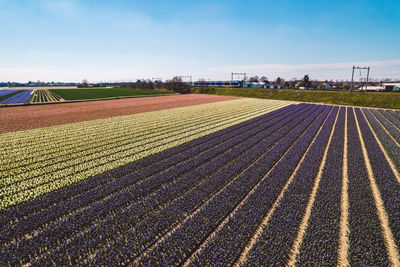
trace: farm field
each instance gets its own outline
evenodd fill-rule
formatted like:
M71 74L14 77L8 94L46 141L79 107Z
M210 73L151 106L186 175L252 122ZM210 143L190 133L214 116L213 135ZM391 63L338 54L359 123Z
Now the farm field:
M15 94L20 90L0 90L0 101L7 98L8 97L9 97L14 94Z
M32 95L32 96L28 102L31 103L39 103L58 102L64 99L62 99L62 98L53 92L52 92L49 90L44 90L40 89L38 90L34 90L34 92Z
M237 97L227 97L204 95L173 95L171 96L160 96L148 98L140 98L96 101L91 102L65 103L54 105L24 106L4 107L0 108L0 133L10 132L65 124L90 120L114 117L152 111L188 106L210 103L229 100L238 99Z
M223 98L198 95L181 97L189 105L177 107L165 104L163 109L106 118L86 117L84 121L35 127L27 130L23 127L8 130L0 134L0 200L0 263L11 265L60 266L66 265L203 266L215 265L258 266L284 265L399 266L400 226L400 111L313 104L296 104L286 101L239 98ZM176 96L153 98L154 103ZM205 102L193 104L193 97ZM115 100L124 105L131 102Z
M19 92L3 99L0 102L0 104L16 104L27 103L29 99L30 99L33 92L33 90L23 90Z
M137 89L115 88L80 88L78 89L55 89L49 90L52 92L62 97L63 99L68 100L95 99L113 97L133 96L154 95L170 94L170 92L164 92L153 90Z

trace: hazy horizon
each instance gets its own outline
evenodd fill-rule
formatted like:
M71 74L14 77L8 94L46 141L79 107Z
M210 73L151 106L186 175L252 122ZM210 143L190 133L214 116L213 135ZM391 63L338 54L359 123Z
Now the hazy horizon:
M160 78L169 79L177 75L192 75L194 80L202 78L216 80L230 79L230 72L246 72L248 76L265 76L272 80L281 77L286 79L301 78L307 73L311 79L328 80L351 79L351 67L355 65L371 67L370 77L377 79L389 78L400 79L400 1L262 1L258 0L242 1L128 1L34 0L0 0L0 16L2 20L0 31L3 40L0 44L0 81L26 82L31 80L77 82L86 79L92 82ZM360 79L357 71L355 78Z

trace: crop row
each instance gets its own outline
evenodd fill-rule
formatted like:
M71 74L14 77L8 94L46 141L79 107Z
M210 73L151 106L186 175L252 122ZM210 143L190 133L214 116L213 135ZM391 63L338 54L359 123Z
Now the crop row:
M158 138L172 142L168 134L181 138L189 137L199 131L207 132L209 128L225 119L239 122L217 126L216 130L163 150L76 182L25 202L0 209L0 262L11 265L32 265L39 266L62 265L84 266L125 265L164 265L168 266L239 265L251 266L260 265L348 265L352 266L379 265L399 265L400 225L400 180L395 156L400 146L397 140L399 135L400 115L389 111L304 104L286 106L256 103L252 109L245 100L237 107L237 113L229 113L230 108L211 119L205 113L184 123L179 124L179 115L172 126L153 121L146 130L137 134L135 139L144 140L147 135L155 143L162 142ZM22 179L16 182L4 181L7 189L30 180ZM38 169L27 164L19 166L31 171ZM150 132L151 128L158 125L164 130ZM34 140L21 137L18 142ZM129 130L129 120L124 124ZM101 155L101 150L92 153ZM67 178L74 179L75 173Z
M229 114L233 118L226 118L227 114L218 114L207 121L207 117L202 117L183 122L179 124L165 125L158 126L156 131L154 130L155 126L151 125L145 128L140 127L136 131L132 131L132 122L126 126L122 124L117 126L121 130L115 133L115 130L108 134L106 132L99 136L99 129L94 129L94 135L86 137L85 142L73 140L69 142L62 143L57 146L59 151L51 151L54 149L48 148L46 152L40 151L31 151L31 153L25 153L26 158L20 162L12 162L11 158L7 161L3 161L5 170L1 173L4 177L11 177L9 184L18 180L17 175L22 173L26 176L30 175L30 170L34 174L44 167L57 164L56 168L60 169L60 165L56 163L69 164L62 158L67 157L69 161L117 147L121 147L124 145L133 146L137 146L141 144L150 143L161 138L163 136L171 137L189 129L198 127L199 132L204 125L209 129L220 127L225 124L234 122L252 114L254 110L248 110L244 109L241 111L235 111ZM266 112L278 107L274 106L259 110L256 112ZM175 128L181 128L178 132ZM224 117L227 120L223 121Z
M38 151L45 146L53 153L56 152L58 147L63 143L74 144L81 139L78 138L83 135L92 138L97 134L99 127L105 135L115 134L116 127L124 129L135 124L140 130L145 129L154 129L162 126L180 124L183 120L206 118L212 118L212 115L220 115L229 111L235 113L241 108L246 110L246 104L249 101L239 100L228 101L231 105L225 102L209 104L159 111L122 116L104 119L81 122L61 125L49 128L41 128L19 132L14 132L2 134L3 139L0 139L0 143L4 149L0 152L3 156L9 153L15 153L21 156L25 156L24 150L31 147L31 151ZM254 102L259 107L275 103L267 102ZM14 142L9 142L11 138ZM46 139L42 138L46 135ZM38 141L41 141L40 145Z
M35 90L31 97L29 101L29 103L42 103L53 102L57 102L61 100L61 97L54 93L54 92L47 90Z
M389 251L396 250L395 246L400 248L400 208L400 179L398 181L385 156L366 121L361 110L357 108L355 111L359 124L361 134L365 144L365 147L368 152L369 161L372 162L371 167L373 178L372 188L376 185L378 192L374 193L376 205L379 210L379 218L381 222L382 232L384 233L385 241L385 245L388 249L392 264L393 262L393 258L397 258L397 264L400 264L400 260L397 253L391 255Z
M103 204L106 199L109 203L113 199L121 198L121 194L128 194L132 202L135 198L136 191L139 197L144 197L146 191L142 190L137 191L139 187L155 188L162 182L167 183L168 180L173 180L175 176L182 176L185 170L190 170L198 165L197 168L204 168L201 164L210 157L222 157L217 154L227 150L232 146L243 141L243 135L252 136L252 132L256 134L263 129L271 125L276 119L271 121L267 116L263 123L255 122L247 127L248 132L244 129L239 129L239 135L236 133L228 133L223 136L217 137L210 142L204 143L194 149L186 151L181 151L176 157L172 157L136 171L128 172L122 170L121 174L115 173L112 180L105 185L96 186L89 190L87 186L84 186L86 190L72 200L73 195L65 195L72 198L57 203L50 210L46 210L20 220L15 224L5 230L3 234L4 238L14 238L33 231L37 231L36 227L53 225L55 220L59 216L70 213L78 208L82 211L83 207L93 204L93 201L99 200L103 201L95 203L96 205ZM94 185L99 180L94 180ZM159 178L161 174L164 179ZM205 165L212 164L207 162ZM190 175L190 172L184 176ZM121 201L120 206L123 206ZM59 194L52 194L56 196Z
M375 203L373 197L372 192L367 179L368 175L364 161L362 149L359 136L356 125L355 117L351 108L348 111L348 160L349 188L348 192L349 198L349 226L350 230L349 237L349 263L352 265L359 264L366 265L370 264L385 265L389 263L387 257L383 236L381 231Z
M243 204L240 208L233 212L231 216L224 226L219 229L199 251L191 262L194 266L212 264L213 259L218 259L218 261L224 265L230 265L237 262L245 245L250 241L251 236L261 224L276 200L282 190L288 182L297 165L305 153L309 154L307 150L312 142L312 148L320 144L312 140L321 128L321 132L318 136L330 129L336 115L336 108L326 117L330 110L330 106L310 129L297 140L295 144L273 168L270 172L267 173L259 185ZM273 261L273 256L269 258ZM276 255L277 259L280 256Z
M0 98L4 97L10 94L17 92L19 90L0 90Z
M69 200L81 194L88 192L95 191L102 186L119 178L125 175L141 169L147 168L154 174L186 159L192 154L200 153L208 148L218 144L218 140L225 138L228 139L249 129L254 126L264 122L265 119L272 119L284 113L288 115L295 111L292 105L253 119L200 138L142 159L102 174L95 176L66 188L59 189L32 201L20 204L17 209L16 207L11 207L4 211L0 211L1 217L0 222L6 224L13 221L17 218L26 217L36 211L44 211L44 209L57 203L65 205L61 202ZM157 166L153 165L157 162Z
M269 170L285 152L302 134L306 130L310 127L315 118L325 116L323 115L319 116L325 107L315 107L312 113L302 119L300 123L287 134L269 150L263 149L263 154L244 169L237 175L231 177L229 184L220 190L211 198L193 212L185 219L169 231L163 231L167 234L158 241L147 241L150 246L136 262L140 265L145 265L152 263L163 265L176 264L183 262L190 251L196 249L218 225L243 199L260 181L263 177L265 172ZM161 230L158 222L143 234L139 235L135 232L130 235L136 244L132 244L128 242L124 242L122 247L117 243L117 249L129 249L127 255L122 257L122 262L138 255L141 250L143 237L145 237L145 242L149 235L152 236ZM104 260L108 254L101 254L96 258L95 264L105 264ZM190 201L182 206L182 210L191 204ZM165 224L165 219L161 217L162 221L161 225ZM249 159L243 155L242 160ZM116 251L115 247L111 252Z
M337 265L338 261L337 257L338 253L340 207L342 182L341 178L343 170L344 136L346 108L341 108L333 134L331 144L329 147L325 165L321 178L320 187L317 193L311 215L309 220L308 225L297 259L299 266L308 264L317 265L323 263L329 266Z
M0 104L10 104L25 103L29 100L33 91L34 90L24 90L19 93L12 96L8 98L4 99L0 101Z
M267 101L263 103L257 101L252 107L242 113L237 112L232 114L226 105L218 113L218 105L213 103L212 107L219 115L212 119L206 118L201 115L190 113L190 108L186 108L187 113L184 114L184 118L191 114L191 117L179 123L173 123L180 118L181 109L176 110L175 118L171 121L172 125L168 125L168 121L163 121L164 126L159 129L154 127L143 131L134 124L135 120L131 120L130 127L126 127L122 132L118 130L118 126L114 128L114 134L110 136L103 136L101 129L103 120L95 130L97 134L98 142L91 143L93 147L85 148L86 141L83 137L77 142L75 151L72 147L64 148L64 144L59 144L58 149L65 154L49 160L44 160L48 155L43 145L39 143L35 146L43 150L30 153L30 149L25 149L25 155L38 163L30 162L18 167L8 163L17 155L13 153L6 154L1 166L4 170L1 175L5 177L1 182L0 194L3 198L2 208L25 200L34 198L42 194L76 182L134 161L149 155L157 153L168 148L172 147L252 118L282 106L280 103ZM248 101L231 103L238 109L244 109ZM83 136L78 131L76 135ZM43 154L43 160L39 154ZM81 127L81 123L77 127ZM206 109L211 107L204 107Z
M396 140L393 136L394 135L385 128L383 124L370 110L366 109L363 110L363 111L369 122L373 128L379 139L382 143L383 144L394 163L397 167L397 169L400 169L400 142ZM398 119L392 117L393 121L397 120Z
M294 174L293 179L285 191L279 205L273 213L264 227L260 236L249 251L247 256L246 263L252 265L270 265L275 263L279 265L283 265L288 261L288 257L291 251L292 245L297 235L298 229L307 204L308 197L311 191L320 166L320 163L337 114L337 108L333 111L310 147L301 164Z
M63 167L56 163L69 164L62 159L67 156L69 161L100 152L104 150L111 149L117 145L118 146L128 145L137 146L144 143L150 143L165 135L169 137L180 133L175 130L176 125L173 126L160 127L157 132L147 132L150 130L144 129L140 129L133 133L130 130L131 127L122 128L118 137L110 136L105 136L96 143L95 140L86 139L87 142L80 146L72 148L66 144L61 151L53 153L49 151L39 157L32 157L31 160L25 159L23 163L10 164L6 166L7 170L2 173L5 178L10 177L9 184L17 182L18 180L15 176L21 173L32 176L45 166L49 166L57 164L55 168L61 169ZM197 120L191 121L186 124L187 129L195 127L202 128L204 124L204 118L200 118ZM227 115L221 115L209 120L215 123L213 127L221 125L220 119L225 117ZM246 111L245 110L241 116L247 116ZM132 139L136 141L132 145ZM232 116L238 115L233 112ZM30 161L34 162L27 164ZM5 183L8 180L4 180Z
M45 166L49 165L47 161L45 162L42 161L38 163L40 165L35 167L31 167L31 166L36 164L25 165L22 169L23 169L22 173L26 176L31 176L32 178L35 177L35 173L37 176L37 169L41 167L42 168ZM24 180L24 177L20 178L16 177L18 173L19 170L15 170L10 171L9 177L10 177L8 184L10 184L17 182L21 180ZM139 146L144 143L151 141L154 141L147 135L148 139L144 136L140 139L138 139L136 143L130 146L135 146L133 145ZM127 137L127 141L122 142L121 140L117 143L122 147L126 142L128 146L132 143L132 142ZM196 125L188 124L188 129L190 125L193 128L197 127L201 129L201 125L195 124ZM161 137L159 136L163 137L162 132L158 136L154 133L155 137L156 142ZM170 129L169 131L164 133L165 136L171 135L171 131L174 129ZM100 149L101 148L106 149L109 147L99 146L98 145L94 148ZM89 150L91 151L84 150L90 155L97 151ZM26 172L26 168L33 168L33 172L29 173L30 172ZM108 141L115 145L116 141L112 140ZM72 160L75 158L81 158L79 157L73 157L76 155L72 155ZM77 155L82 157L82 153L76 153L79 154ZM61 169L59 165L57 165L58 169ZM7 178L6 180L5 178L3 182L7 182ZM60 162L58 158L58 161L54 162L55 163L56 163ZM68 164L68 162L63 162L64 164ZM54 171L54 169L50 169L50 171ZM53 165L55 164L52 164L49 166ZM107 142L107 140L104 141Z
M127 191L120 195L103 203L98 203L98 208L93 207L84 213L85 216L76 216L66 221L57 227L54 226L47 230L43 235L55 241L59 240L59 234L64 233L73 232L73 229L78 229L85 225L93 225L93 220L97 218L104 218L98 213L106 214L115 209L117 213L119 207L123 206L125 202L129 202L128 207L123 212L122 210L115 215L111 214L106 222L94 224L95 227L91 229L89 233L93 233L96 231L104 231L104 228L109 228L113 226L125 227L131 225L133 218L139 219L147 214L152 209L156 208L163 204L159 201L164 201L173 198L174 194L186 192L181 190L175 191L175 193L167 198L165 194L172 190L176 189L178 183L172 184L164 189L166 193L162 194L159 190L160 195L156 194L149 195L146 201L141 201L135 205L135 202L131 203L135 198L134 195L142 196L143 188L153 186L153 181L171 179L177 175L166 173L157 175L152 178L147 180L149 182L140 184L136 187L132 187ZM228 155L234 156L238 153L244 152L243 149L246 149L250 142L255 142L253 145L253 150L260 150L264 147L260 145L255 146L260 140L258 139L265 137L265 131L258 137L249 139L245 144L241 145L232 151L227 151L227 155L222 155L214 160L210 161L210 163L202 168L194 169L189 173L179 179L180 183L185 183L191 180L195 182L199 179L199 175L205 176L201 173L206 170L217 171L215 168L209 168L218 163L224 162ZM268 131L275 131L281 127L283 127L278 125L280 120L278 119L271 121L270 125L271 129ZM79 235L74 238L84 240L94 235L85 235L81 237ZM102 236L107 236L105 231L96 241L104 241ZM26 240L28 241L20 243L20 247L25 243L32 244L32 241ZM224 167L225 171L232 171L231 165L230 167ZM289 117L288 120L282 120L281 124L285 125L290 119ZM196 187L202 194L206 194L201 188L200 183L200 188ZM264 145L272 144L273 140L268 140ZM128 219L129 224L121 222L125 219ZM276 133L274 138L280 138L280 134ZM76 243L71 244L64 244L68 245L65 249L70 247ZM214 174L213 176L217 178L221 176ZM115 186L120 185L119 180L118 183L114 183ZM184 203L182 198L181 202L176 203L175 206L179 203ZM192 195L186 195L185 199L186 199ZM45 244L52 244L48 240ZM297 116L292 114L292 119ZM149 205L153 203L153 208ZM114 188L110 185L111 190ZM33 246L27 245L28 248ZM237 169L239 165L235 165ZM135 177L131 175L131 179ZM107 210L103 208L107 206ZM133 213L136 216L132 217ZM152 219L150 217L146 220ZM302 115L306 117L306 114ZM255 153L251 153L252 156ZM61 229L65 229L62 232ZM33 239L36 239L41 237L38 237ZM161 198L160 196L165 196ZM252 152L250 151L246 153ZM159 189L163 190L163 188ZM149 200L153 199L153 201Z

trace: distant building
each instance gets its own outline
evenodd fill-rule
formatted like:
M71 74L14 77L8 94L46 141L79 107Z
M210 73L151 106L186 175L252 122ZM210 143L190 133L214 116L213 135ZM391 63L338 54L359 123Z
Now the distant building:
M400 89L399 89L400 87L400 83L381 83L381 87L385 90L383 91L399 91Z

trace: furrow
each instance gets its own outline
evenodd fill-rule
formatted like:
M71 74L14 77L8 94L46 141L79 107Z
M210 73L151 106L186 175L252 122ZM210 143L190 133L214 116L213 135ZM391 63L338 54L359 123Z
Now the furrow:
M369 109L365 109L364 115L365 114L369 122L378 136L379 139L387 150L391 158L399 171L400 167L400 145L390 134L379 121L370 111Z
M274 147L272 151L267 152L248 169L240 175L241 179L236 180L223 191L213 197L210 202L196 213L188 217L179 226L159 240L138 258L137 263L146 265L150 263L155 264L178 264L184 260L186 256L204 241L205 238L215 230L225 217L229 215L246 195L262 178L264 173L270 169L275 163L306 129L311 127L313 121L318 117L315 123L322 123L320 118L325 116L320 114L325 107L320 107L318 113L308 118L302 123L284 139ZM276 158L273 160L269 159L272 157Z
M114 117L102 119L85 121L61 125L21 131L0 134L5 139L0 139L0 143L4 148L0 153L16 153L21 150L26 146L34 145L38 138L42 138L45 135L53 139L63 137L65 143L67 140L76 139L82 135L86 135L92 133L94 129L99 128L99 123L103 131L114 129L121 124L126 125L135 122L138 129L150 124L159 125L171 124L171 122L177 123L181 120L185 120L204 117L209 119L211 115L221 114L238 111L242 109L257 109L270 106L268 105L283 104L269 101L262 102L258 101L255 102L244 99L239 100L235 100L184 107L148 112ZM58 140L51 141L46 139L41 142L47 147L52 148L55 144L61 142ZM10 143L10 138L13 141ZM250 102L252 105L249 107Z
M391 136L395 139L397 144L399 144L400 142L400 130L392 123L387 119L379 112L378 111L373 109L369 109L372 114L376 117L379 122Z
M293 179L288 186L275 210L271 215L267 223L261 231L261 234L250 250L243 264L252 266L255 265L287 265L289 261L289 256L306 210L307 203L317 176L319 170L320 164L315 164L315 162L321 162L324 154L325 149L331 133L333 123L335 122L338 108L335 106L335 112L331 115L312 145L298 169L294 174Z
M393 266L400 266L400 259L396 242L395 237L397 238L397 242L400 242L400 225L399 218L400 212L399 208L400 202L400 184L397 183L396 178L385 158L375 138L369 129L360 109L358 108L354 110L358 132L360 137L365 162L368 172L368 176L373 194L385 242L390 261ZM391 227L395 232L396 236L394 237ZM389 210L390 219L386 211L386 210ZM376 164L371 165L371 160Z
M349 221L349 237L348 260L350 266L369 266L373 265L386 266L390 264L386 248L385 239L382 232L376 204L370 182L370 173L366 164L367 160L364 156L365 148L360 138L358 127L358 123L355 118L353 108L347 108L347 125L348 143L347 141L348 152L347 156L348 160L348 177Z
M145 169L140 170L126 176L127 174L119 179L115 179L115 182L101 186L110 187L105 189L97 188L87 191L79 199L72 198L69 203L60 203L57 206L53 207L53 211L44 211L38 214L34 218L30 217L18 221L18 227L12 224L10 228L5 228L2 240L6 240L6 236L13 238L26 232L24 229L34 229L36 235L40 233L36 228L40 226L44 229L51 226L47 225L53 220L66 213L70 218L74 213L68 213L68 209L61 208L63 205L67 204L67 207L77 207L79 212L82 212L86 205L92 205L96 203L105 201L104 197L113 196L117 196L124 192L133 186L140 186L139 182L146 182L147 177L153 178L156 175L162 175L166 176L169 173L183 176L188 171L194 168L199 168L207 159L218 156L245 140L241 136L244 134L250 137L257 134L264 129L271 126L267 116L262 123L255 122L256 125L251 124L240 132L241 135L225 136L212 140L206 147L203 147L203 152L200 150L194 151L189 157L182 155L184 160L182 163L178 161L174 161L172 156L163 162L168 163L172 168L169 168L160 162L156 164L152 165ZM160 179L153 181L149 180L148 184L152 184L155 189L157 184L160 184ZM203 155L208 155L200 161L196 160ZM198 165L188 164L195 159ZM142 190L141 197L146 196ZM33 223L25 224L33 219ZM251 134L245 132L247 129ZM153 171L158 169L158 173ZM288 112L285 116L292 113ZM224 143L227 145L219 145ZM94 202L89 200L94 199ZM156 165L162 165L159 167Z
M74 166L68 169L76 174L68 180L52 179L58 172L52 173L50 177L45 176L35 180L25 185L29 188L43 183L39 188L35 188L35 190L22 191L17 194L13 194L11 199L10 197L12 192L9 191L14 188L8 188L7 192L8 194L3 200L3 205L8 205L19 202L23 199L36 197L45 192L59 188L62 186L69 185L78 181L85 179L90 176L95 175L98 173L106 171L112 168L118 167L138 159L158 152L167 148L172 147L185 142L185 141L189 141L195 138L216 131L214 130L206 130L199 134L197 130L193 128L193 130L185 134L185 137L182 137L176 140L169 138L160 141L160 145L155 149L147 152L145 146L142 153L131 155L138 152L131 149L126 150L120 153L114 155L112 154L102 158L97 159L97 160ZM61 173L65 176L67 169L64 169ZM96 168L92 167L96 166Z
M177 132L176 129L169 129L166 132L158 131L149 135L145 133L135 137L130 135L129 133L119 132L121 136L115 140L111 139L104 139L104 142L100 142L94 146L87 145L76 149L69 150L64 148L62 154L52 154L50 157L46 156L47 159L38 160L38 162L20 167L14 170L8 170L3 173L4 178L1 183L3 187L5 186L9 186L18 182L33 179L43 174L43 168L46 168L46 171L51 172L64 169L78 160L89 159L92 154L98 157L102 152L119 147L127 149L131 147L139 147L144 144L156 143L161 139L168 137L179 136L185 133L192 128L196 128L200 131L203 129L213 129L219 127L232 121L233 119L222 122L217 119L206 124L197 122L189 123L186 125L186 129ZM238 119L247 117L245 113L236 119ZM215 123L212 127L208 127L213 123ZM69 158L66 162L64 157ZM131 142L133 138L135 141Z
M340 217L341 190L342 186L344 138L345 120L346 108L341 107L338 116L326 158L326 162L322 174L319 188L316 195L315 200L304 236L296 260L296 265L301 266L307 265L324 266L334 266L338 264L339 231Z
M117 217L112 220L118 220L123 219L127 215L126 219L130 218L129 219L129 222L125 223L117 223L119 224L111 223L112 222L105 224L107 225L102 225L102 228L94 228L91 230L92 232L99 231L106 231L107 228L112 226L113 228L117 225L118 225L123 228L120 232L126 233L126 230L122 230L126 227L132 224L132 212L135 214L135 217L140 215L143 213L139 212L143 209L143 205L139 206L134 206L129 208L128 210L124 211L124 215L120 213L119 212L118 217ZM67 250L67 252L70 248L71 244L67 243L66 244L59 248L63 250ZM84 217L86 218L78 218L76 219L84 220L88 220L88 218ZM94 234L97 236L104 236L105 232L102 234ZM87 235L81 237L81 239L85 240L87 236ZM71 256L71 254L65 253L67 254L61 253L61 255L67 255ZM78 259L79 258L83 255L77 255ZM147 225L146 223L142 223L143 226ZM96 218L98 214L94 214ZM118 230L114 228L114 231L114 232ZM201 193L205 193L206 192L200 191ZM150 217L149 219L155 219L151 217ZM68 227L65 229L69 229ZM190 197L192 196L187 196ZM75 251L73 248L72 249Z
M291 252L289 256L289 260L288 265L291 266L295 266L296 263L296 259L299 254L300 250L300 245L301 247L304 237L305 233L307 229L313 207L320 184L322 177L323 170L326 164L327 154L331 144L338 117L339 113L338 111L336 115L335 121L332 126L331 132L325 149L317 176L313 186L309 200L306 207L305 214L298 230L298 234L294 242Z
M378 109L377 111L386 118L389 123L398 131L400 131L400 120L392 115L389 111L381 110L383 109Z
M400 182L400 175L396 168L396 167L385 148L385 147L380 140L380 139L374 129L371 125L371 124L368 120L365 114L366 110L367 109L363 109L362 112L364 119L368 125L371 132L374 136L374 137L380 148L385 157L386 160L390 167L398 182L399 184Z
M258 118L239 124L200 138L179 146L164 151L160 153L143 159L94 177L82 182L76 184L70 187L61 189L29 202L26 202L18 206L18 211L14 206L6 210L0 211L0 222L4 225L18 218L23 218L30 214L33 210L42 210L51 206L52 202L58 204L68 199L91 190L97 190L97 186L102 186L118 178L143 168L148 168L156 162L163 163L167 161L171 161L175 164L174 157L182 158L186 158L186 153L196 152L198 148L207 143L214 144L215 140L220 138L224 135L229 135L236 131L244 131L249 124L257 121L258 121ZM289 107L261 116L261 118L269 118L270 115L272 120L276 116L282 115L283 112L288 112L289 114L294 107Z
M87 134L81 132L77 135L68 135L68 137L56 138L56 141L46 146L47 150L43 151L43 144L37 145L33 145L29 144L29 153L25 150L20 150L20 154L13 152L13 154L22 160L19 162L13 162L11 158L9 162L4 160L0 163L4 164L5 170L9 170L12 168L21 168L25 166L30 167L33 163L56 159L62 156L69 155L73 152L79 152L87 150L89 148L97 148L107 144L103 142L114 140L110 143L117 143L125 140L129 140L139 138L148 138L152 135L156 136L154 130L157 127L157 133L166 133L176 131L176 127L196 125L200 123L208 123L217 122L224 118L228 115L225 113L222 114L215 114L211 120L206 121L203 119L207 118L206 114L200 117L197 117L177 123L170 122L169 124L162 125L159 128L160 123L153 124L149 123L143 127L138 127L139 131L131 132L132 124L137 123L133 120L128 120L121 124L116 125L111 128L109 124L105 130L102 126L102 135L100 141L98 131L96 131L99 127L94 128ZM251 114L255 109L246 109L245 110L237 111L233 110L229 115L232 116ZM83 134L85 137L85 141L82 145L79 141ZM49 135L44 135L49 138L44 138L44 142L52 140ZM60 150L60 144L62 144L63 150ZM119 130L116 132L116 127ZM86 131L88 129L81 129ZM40 154L36 155L38 151ZM74 148L72 151L69 149ZM7 163L13 163L11 165Z
M246 196L232 212L224 220L215 231L210 234L207 238L191 256L186 260L185 265L194 265L194 266L215 264L214 260L221 265L231 265L240 258L240 254L251 237L276 198L284 184L291 174L294 168L298 163L309 146L314 141L314 136L319 134L321 129L311 127L303 133L285 153L275 165L267 172L256 186ZM323 120L321 125L325 123L327 119L326 115L329 111L329 107L318 120Z

